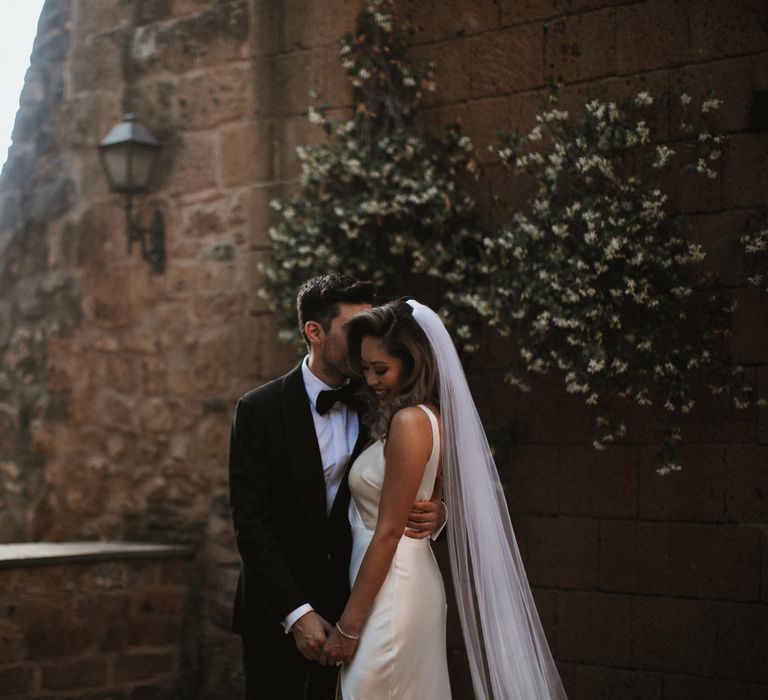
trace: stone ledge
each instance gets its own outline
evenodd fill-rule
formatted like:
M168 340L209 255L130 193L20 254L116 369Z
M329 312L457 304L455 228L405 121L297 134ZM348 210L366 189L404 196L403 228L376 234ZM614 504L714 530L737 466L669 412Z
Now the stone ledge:
M56 543L34 542L32 543L16 543L0 545L0 569L21 568L25 567L77 562L134 560L139 559L191 558L194 554L194 547L186 545L170 545L124 542L64 542Z

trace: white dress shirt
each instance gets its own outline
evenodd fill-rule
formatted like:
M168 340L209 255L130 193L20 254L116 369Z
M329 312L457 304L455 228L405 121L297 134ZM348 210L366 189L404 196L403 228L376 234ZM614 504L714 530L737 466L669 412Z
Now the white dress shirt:
M344 403L338 402L323 416L316 411L316 402L320 391L333 389L314 375L308 367L308 357L305 357L301 367L302 375L309 402L322 463L326 490L326 510L330 512L344 474L344 470L351 456L359 434L359 424L357 412L349 409ZM292 611L282 622L287 634L297 620L313 608L307 603Z

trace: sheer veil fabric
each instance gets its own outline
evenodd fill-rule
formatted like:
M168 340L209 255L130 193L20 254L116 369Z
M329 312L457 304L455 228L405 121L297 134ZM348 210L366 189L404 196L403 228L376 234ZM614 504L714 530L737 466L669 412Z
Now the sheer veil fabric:
M409 299L414 319L425 332L436 358L439 374L445 499L449 510L448 539L452 575L475 693L477 700L566 700L566 696L541 625L517 545L498 473L462 367L450 335L437 314L425 305Z

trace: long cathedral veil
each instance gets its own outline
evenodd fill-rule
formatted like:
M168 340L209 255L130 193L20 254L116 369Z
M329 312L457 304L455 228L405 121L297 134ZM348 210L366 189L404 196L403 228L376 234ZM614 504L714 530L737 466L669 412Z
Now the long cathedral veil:
M488 442L451 337L437 314L429 308L410 299L414 319L425 332L436 358L439 374L444 491L450 517L447 529L452 576L475 693L477 700L565 700L566 696L544 635L516 542L501 484Z

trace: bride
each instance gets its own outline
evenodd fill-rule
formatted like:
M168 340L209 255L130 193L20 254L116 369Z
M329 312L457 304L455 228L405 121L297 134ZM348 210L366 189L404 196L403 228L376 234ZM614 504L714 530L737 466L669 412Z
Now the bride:
M350 360L353 369L364 378L373 407L367 417L375 441L357 459L349 472L353 549L350 570L352 589L347 605L324 647L321 661L341 665L339 692L342 700L444 700L450 697L446 651L446 601L442 578L427 540L402 537L413 500L430 498L438 478L443 478L449 517L448 538L452 574L476 700L565 700L565 695L538 617L519 554L495 465L459 360L450 337L438 316L429 308L412 300L395 302L363 312L352 319L348 329Z

